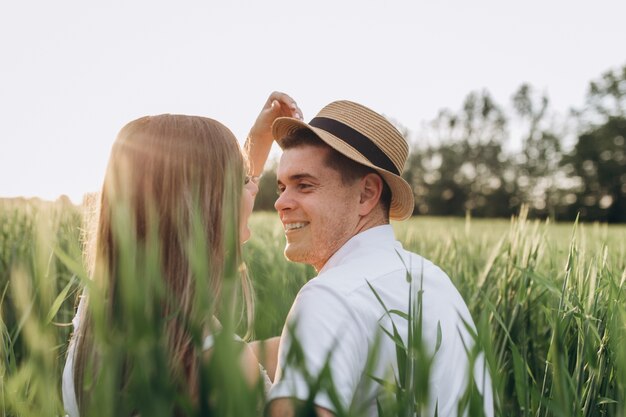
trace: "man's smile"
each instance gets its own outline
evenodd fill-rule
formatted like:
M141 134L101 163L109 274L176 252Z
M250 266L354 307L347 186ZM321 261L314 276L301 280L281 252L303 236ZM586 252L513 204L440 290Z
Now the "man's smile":
M309 224L308 222L294 222L292 223L284 223L284 226L285 232L289 232L289 231L301 229Z

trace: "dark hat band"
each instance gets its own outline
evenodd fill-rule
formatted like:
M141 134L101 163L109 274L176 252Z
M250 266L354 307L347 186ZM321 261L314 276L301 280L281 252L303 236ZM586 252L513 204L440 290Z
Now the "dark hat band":
M359 152L373 164L378 167L384 169L397 175L400 175L399 171L387 155L373 142L366 136L349 126L334 119L323 117L315 117L309 123L310 126L322 129L348 144Z

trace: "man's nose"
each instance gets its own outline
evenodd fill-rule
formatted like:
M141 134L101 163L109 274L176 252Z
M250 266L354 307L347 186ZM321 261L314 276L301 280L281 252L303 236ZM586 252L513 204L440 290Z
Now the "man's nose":
M275 202L274 206L277 211L280 212L287 209L293 208L294 204L294 203L293 199L289 196L288 190L284 190L286 191L281 192Z

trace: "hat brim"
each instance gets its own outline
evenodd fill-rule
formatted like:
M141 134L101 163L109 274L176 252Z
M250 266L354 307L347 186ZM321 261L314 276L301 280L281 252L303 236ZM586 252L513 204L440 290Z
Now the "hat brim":
M272 133L278 144L282 148L281 140L298 130L302 129L306 129L312 132L329 146L345 156L361 164L369 167L377 171L385 181L389 187L392 195L389 215L392 220L404 220L410 217L413 212L414 206L414 199L411 187L402 177L384 169L378 167L373 164L359 152L347 143L327 131L312 126L298 119L287 117L281 117L276 119L272 125Z

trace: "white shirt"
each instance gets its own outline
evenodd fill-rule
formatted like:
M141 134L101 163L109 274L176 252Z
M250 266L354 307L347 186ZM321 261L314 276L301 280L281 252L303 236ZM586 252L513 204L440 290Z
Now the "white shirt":
M377 416L376 399L381 387L371 376L392 381L398 374L396 347L392 339L381 331L381 326L393 333L392 319L406 347L408 332L408 321L396 314L388 315L368 284L373 287L388 311L396 310L408 314L410 286L407 277L407 269L414 283L414 297L421 284L423 291L423 341L429 352L434 353L441 328L441 345L435 355L430 377L429 415L434 415L436 406L439 416L457 416L457 403L466 391L470 363L465 348L474 344L463 322L474 325L466 305L447 275L429 261L404 249L395 239L392 226L386 225L372 228L354 236L331 257L316 277L307 283L299 292L289 313L281 338L278 368L275 382L267 400L292 396L305 401L309 395L309 386L305 372L287 364L287 354L295 338L302 347L307 371L310 376L318 376L328 357L332 377L340 407L373 416ZM475 365L475 379L478 387L484 391L486 416L493 416L492 390L489 375L485 372L483 360L480 356ZM315 397L315 404L337 413L337 408L328 392L321 390ZM368 370L367 364L376 350L376 359Z

